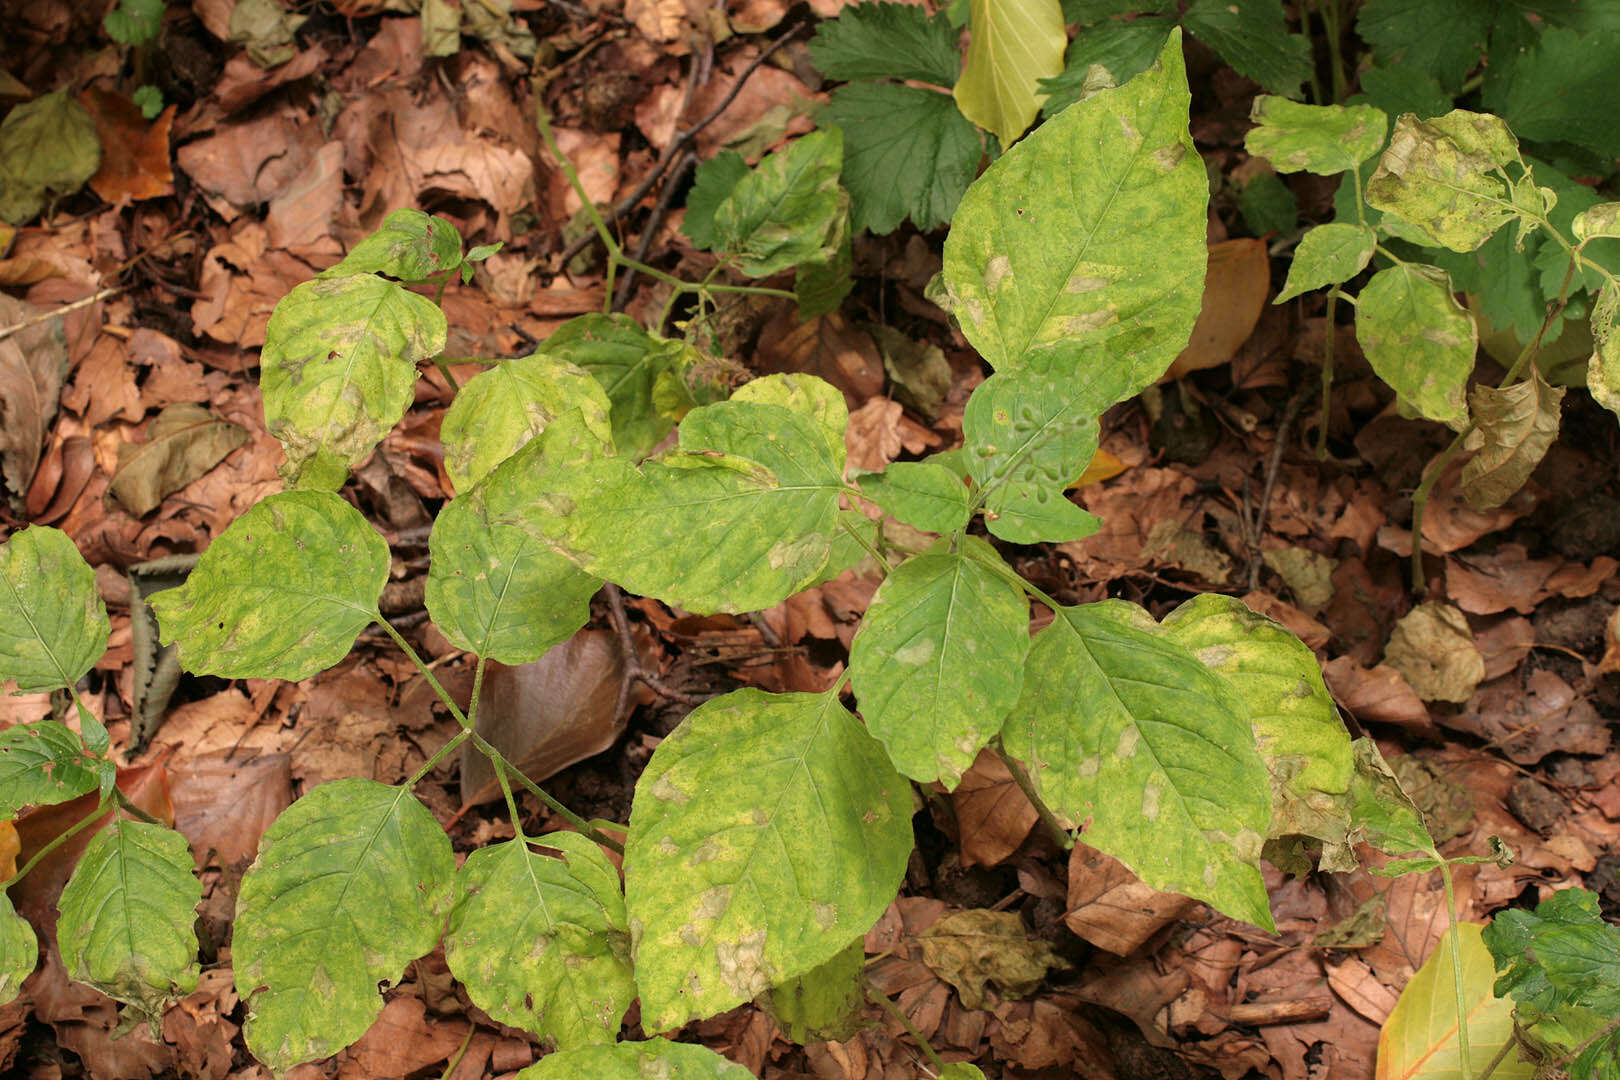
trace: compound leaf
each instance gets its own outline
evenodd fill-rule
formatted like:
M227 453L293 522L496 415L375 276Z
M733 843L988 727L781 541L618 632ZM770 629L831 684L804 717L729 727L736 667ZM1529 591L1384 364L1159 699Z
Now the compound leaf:
M972 36L964 66L952 93L963 115L975 124L996 134L1003 147L1011 146L1036 118L1040 104L1039 81L1059 74L1063 69L1063 54L1068 41L1059 0L970 0Z
M1204 225L1209 183L1188 133L1188 97L1179 31L1172 32L1156 65L1123 86L1097 94L1062 111L991 165L964 197L944 246L943 274L953 311L968 339L996 370L1037 369L1063 379L1083 374L1100 385L1105 371L1116 401L1132 395L1162 375L1187 342L1200 307L1207 256Z
M1388 119L1382 111L1370 105L1338 106L1303 105L1280 97L1261 95L1254 100L1250 118L1256 125L1244 138L1247 152L1267 159L1279 172L1307 171L1323 176L1352 170L1379 152L1384 145L1388 129Z
M964 527L970 518L969 493L962 480L944 466L927 462L897 462L891 464L881 473L861 477L859 482L862 493L897 520L927 532L950 533Z
M58 529L32 525L13 534L0 548L0 680L15 679L18 692L28 693L72 687L105 653L110 635L110 621L97 589L95 575L71 539Z
M1368 264L1376 247L1377 237L1373 228L1357 224L1334 222L1313 227L1305 233L1295 251L1285 287L1272 303L1280 303L1314 289L1345 282L1359 274Z
M407 789L360 779L344 779L317 787L282 813L261 838L258 858L242 878L232 946L237 992L250 1007L244 1038L257 1059L278 1072L337 1053L363 1035L383 1008L379 988L398 979L405 965L427 953L437 942L451 903L455 864L448 838L429 812Z
M812 61L826 78L843 81L874 79L914 80L949 88L954 84L961 67L960 31L953 27L943 11L930 16L923 8L910 4L881 2L858 4L844 8L836 19L822 22L809 46Z
M1356 336L1374 371L1411 407L1426 418L1447 423L1460 420L1465 413L1464 388L1473 366L1477 343L1477 326L1455 299L1449 277L1443 269L1404 262L1377 272L1357 299Z
M922 783L938 781L953 789L1018 700L1029 643L1027 600L1011 578L996 550L979 538L965 536L953 551L945 540L890 572L876 593L850 650L853 686L869 731L884 744L896 769Z
M822 246L839 210L838 179L843 164L842 135L837 129L812 132L785 149L770 155L738 183L716 209L713 220L717 251L734 258L738 269L752 278L768 276L814 257Z
M1185 13L1183 24L1189 33L1214 49L1233 69L1275 93L1296 96L1302 83L1313 76L1310 40L1303 35L1290 33L1281 0L1245 0L1241 4L1223 0L1193 0Z
M1269 929L1272 921L1258 864L1272 809L1266 770L1238 692L1160 628L1142 609L1119 600L1059 609L1052 624L1035 636L1027 662L1022 696L1002 728L1006 751L1023 762L1045 802L1061 817L1086 826L1085 842L1121 860L1152 888L1202 899L1226 914Z
M163 644L177 644L182 665L190 672L233 678L254 677L302 680L339 662L348 652L360 630L380 618L376 604L389 574L389 547L354 507L332 492L290 491L266 497L216 537L182 586L154 594L149 601L161 627Z
M713 157L702 162L695 171L692 189L687 196L687 210L680 229L700 250L712 249L718 242L714 224L715 212L750 170L742 155L732 150L722 150Z
M318 277L327 278L365 274L382 274L406 282L421 282L437 274L456 270L463 263L462 238L454 225L448 220L410 208L400 208L389 213L378 229L361 239L339 263L322 272Z
M188 842L180 833L161 825L115 819L92 836L61 896L57 936L68 975L134 1006L151 1019L161 1016L166 1002L194 991L198 978L198 942L194 928L195 908L202 898L202 885L193 873L194 859Z
M823 120L839 128L845 137L842 182L851 195L852 229L882 234L893 232L908 217L924 232L948 224L976 173L983 151L982 137L949 95L926 88L884 83L856 83L835 89Z
M580 1048L551 1054L517 1074L516 1080L573 1080L587 1076L594 1080L647 1080L650 1076L663 1080L751 1080L751 1072L703 1046L671 1042L660 1036L642 1041Z
M830 960L868 930L896 894L912 844L910 785L894 771L882 747L830 693L773 695L746 688L708 701L694 711L658 746L636 787L624 862L635 971L647 1030L667 1030L746 1002L773 986Z
M1461 490L1471 506L1481 511L1501 506L1522 487L1557 437L1564 389L1547 385L1533 365L1528 379L1501 389L1482 384L1470 390L1470 413L1476 426L1465 447L1476 452L1463 467Z
M0 732L0 820L11 820L22 807L49 805L65 802L96 789L100 781L100 764L97 758L85 752L79 736L57 721L41 721L36 723L15 725Z
M1510 185L1499 170L1519 160L1516 140L1499 118L1486 114L1457 110L1424 122L1411 114L1400 115L1377 169L1367 183L1366 194L1368 206L1398 216L1424 243L1461 252L1475 250L1508 221L1518 216Z
M0 1005L9 1004L16 999L24 982L33 972L37 964L39 954L37 938L29 922L16 912L8 894L0 890Z
M630 968L628 923L617 871L595 843L577 833L557 832L524 841L519 839L473 851L455 877L456 898L445 940L446 962L477 1005L498 1021L550 1039L562 1050L613 1041L636 991ZM539 854L529 849L529 843L555 851L555 855Z
M278 303L267 325L267 341L261 357L261 386L268 429L281 443L289 459L281 472L290 485L335 491L346 480L348 468L364 460L401 417L412 399L417 364L442 352L448 331L445 316L435 304L392 281L368 274L312 280L296 287Z

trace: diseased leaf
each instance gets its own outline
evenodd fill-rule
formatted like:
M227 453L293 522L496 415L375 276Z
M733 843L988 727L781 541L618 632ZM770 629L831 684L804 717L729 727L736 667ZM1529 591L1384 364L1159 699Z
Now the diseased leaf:
M374 274L318 279L298 285L278 303L267 325L267 341L261 357L261 386L268 429L282 444L289 458L281 473L291 486L335 490L346 480L348 469L364 460L401 417L412 399L417 364L442 352L448 330L444 313L430 301Z
M674 1043L659 1036L647 1040L581 1048L550 1054L517 1074L516 1080L577 1080L586 1076L596 1080L647 1080L650 1076L663 1080L751 1080L751 1072L701 1045Z
M1059 0L971 0L972 36L963 68L952 93L963 115L973 123L996 134L1004 147L1011 146L1034 121L1040 106L1039 80L1057 76L1063 69L1063 55L1068 39Z
M908 3L859 3L842 9L837 18L821 22L809 47L811 59L826 78L845 82L867 79L915 80L949 88L954 84L961 66L960 31L952 26L943 11L930 16L925 9Z
M801 975L785 981L764 994L759 1002L790 1040L801 1045L831 1040L845 1041L855 1036L863 1025L862 1011L866 1005L865 951L861 941L855 941L831 960Z
M1461 252L1475 250L1507 222L1518 216L1508 179L1499 171L1509 164L1519 162L1516 139L1498 117L1458 109L1426 122L1409 113L1398 118L1377 170L1367 182L1366 195L1368 206L1396 216L1425 243Z
M389 547L359 512L336 494L313 491L290 491L267 497L231 524L206 550L183 586L153 594L148 600L160 623L162 644L177 644L182 665L190 672L233 678L254 677L302 680L335 664L347 654L360 631L380 617L376 606L389 572Z
M1611 282L1602 286L1592 310L1591 325L1594 342L1594 350L1587 367L1587 383L1594 400L1616 414L1620 414L1620 288Z
M95 757L86 753L79 736L58 722L49 720L28 724L17 724L0 732L0 820L11 820L22 807L61 804L98 788L100 774L99 763Z
M984 1008L986 984L994 983L1006 998L1023 998L1032 995L1051 968L1066 966L1047 941L1029 936L1018 912L971 909L946 914L916 938L925 965L956 989L964 1007L971 1009Z
M381 274L406 282L421 282L437 274L455 270L462 264L462 238L451 221L411 208L392 210L377 229L360 240L339 263L317 275L322 278L367 274Z
M1430 600L1412 609L1396 623L1385 650L1385 662L1402 674L1420 698L1426 701L1466 702L1485 676L1484 660L1463 613L1452 605Z
M1279 97L1262 95L1255 98L1250 117L1256 126L1245 136L1245 147L1250 154L1266 158L1278 172L1306 171L1322 175L1332 175L1354 169L1383 149L1389 123L1382 111L1371 106L1305 105Z
M908 217L924 232L948 224L976 173L983 152L982 137L949 95L925 88L884 83L856 83L835 89L822 119L839 128L844 134L844 162L841 177L851 196L852 228L882 234L893 232Z
M1548 386L1533 365L1528 379L1502 389L1477 384L1470 392L1471 415L1476 427L1465 443L1465 448L1476 452L1463 467L1461 490L1471 506L1480 511L1501 506L1524 485L1558 435L1563 388Z
M1280 0L1244 0L1242 4L1224 0L1193 0L1182 19L1186 31L1216 51L1233 69L1275 93L1297 97L1302 84L1313 75L1310 39L1303 35L1289 33L1287 18Z
M71 687L92 668L106 650L111 628L106 609L100 598L94 574L70 538L59 530L44 526L30 526L12 534L0 548L0 680L16 679L18 693L28 693Z
M1028 658L1022 696L1003 727L1002 739L1008 753L1021 760L1047 805L1068 821L1085 825L1084 842L1121 860L1152 888L1201 898L1226 914L1268 929L1273 925L1258 864L1272 809L1266 770L1239 695L1137 607L1117 600L1057 610L1054 622L1035 636Z
M1464 388L1473 366L1477 345L1477 326L1453 296L1451 282L1444 270L1419 264L1403 263L1378 271L1358 296L1356 335L1373 369L1411 407L1426 418L1448 423L1459 422L1465 413Z
M193 874L194 861L190 845L180 833L161 825L115 819L92 836L61 896L57 936L68 975L135 1007L153 1021L161 1016L167 1003L196 989L199 971L194 910L202 898L202 884Z
M64 88L13 106L0 124L0 219L19 226L42 211L49 193L64 195L77 191L98 171L101 152L94 121L83 105Z
M145 442L118 444L118 466L108 489L133 517L142 517L158 506L164 498L204 475L250 437L240 425L216 418L206 408L185 401L166 406L149 425Z
M816 131L764 159L750 174L742 178L715 210L713 223L717 252L733 257L739 270L750 277L765 277L813 258L825 241L839 208L838 179L843 164L842 135L837 129Z
M1307 292L1330 285L1344 283L1359 274L1369 264L1377 242L1376 232L1369 227L1348 223L1334 222L1313 227L1305 233L1295 251L1285 287L1272 303L1280 303Z
M345 779L319 786L285 810L262 836L258 857L240 881L232 953L237 992L249 1008L244 1035L248 1047L261 1062L278 1072L337 1053L363 1035L382 1010L381 989L398 980L406 964L428 953L437 942L451 904L455 864L448 838L429 812L408 790L361 779Z
M1591 238L1620 238L1620 202L1607 202L1597 204L1577 213L1572 220L1572 231L1577 242L1583 242Z
M29 922L16 912L8 894L0 891L0 1005L10 1004L19 995L23 983L33 972L38 962L39 953L37 938Z
M944 540L890 572L874 596L850 650L851 681L869 732L884 743L894 766L911 779L954 787L1018 701L1029 644L1028 604L996 551L983 540L965 536L958 546Z
M1413 852L1435 853L1435 843L1423 821L1422 813L1403 789L1398 779L1369 737L1362 737L1352 743L1353 771L1350 790L1349 808L1356 830L1370 845L1389 855L1407 855Z
M710 250L719 242L714 227L714 213L750 170L742 155L732 150L722 150L713 157L702 162L695 171L692 189L687 195L686 214L679 229L700 249ZM823 28L834 24L822 23Z
M1092 65L1101 65L1109 74L1114 86L1126 82L1149 68L1162 52L1174 20L1163 17L1145 16L1130 20L1107 20L1079 29L1068 45L1065 70L1053 78L1042 80L1041 89L1047 96L1042 106L1043 114L1052 115L1089 94Z
M1200 309L1207 256L1204 225L1209 183L1187 131L1188 98L1179 32L1173 32L1155 66L1124 85L1071 105L993 163L965 195L945 244L943 273L953 312L973 347L998 371L1029 369L1110 388L1106 404L1129 397L1157 379L1185 346Z
M773 986L827 962L866 932L896 895L912 845L910 786L892 768L882 748L838 702L835 694L770 695L748 688L710 700L689 714L657 748L636 787L624 862L635 971L647 1030L664 1030L741 1005Z
M968 488L954 473L940 465L927 462L897 462L891 464L881 473L861 477L859 482L862 493L899 521L928 532L949 533L965 527L970 517Z
M474 851L456 875L456 898L445 939L445 961L477 1005L496 1020L553 1041L560 1050L615 1041L625 1010L637 994L629 963L629 932L618 872L594 842L577 833L557 832L530 839L529 844L514 840ZM552 849L556 854L537 854L528 845Z

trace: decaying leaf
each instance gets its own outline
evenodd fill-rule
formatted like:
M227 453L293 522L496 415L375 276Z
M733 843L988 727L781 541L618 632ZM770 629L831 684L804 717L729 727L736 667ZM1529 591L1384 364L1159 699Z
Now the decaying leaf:
M1401 673L1423 701L1466 702L1484 677L1484 661L1463 613L1452 605L1431 601L1414 608L1397 623L1386 648L1385 662Z
M1464 465L1461 490L1470 505L1479 511L1500 507L1525 483L1557 437L1564 388L1547 385L1533 365L1528 380L1500 389L1479 384L1470 391L1470 412L1476 427L1464 447L1477 453Z
M108 489L132 516L142 517L158 506L165 497L181 489L210 470L249 438L247 431L236 424L215 417L204 407L191 403L179 403L166 407L149 425L145 443L121 443L118 448L118 467Z
M33 324L0 341L0 472L8 489L20 497L25 494L39 462L47 429L56 414L68 363L65 336L60 319L49 319ZM0 325L9 326L21 323L40 313L38 309L0 294Z
M974 1010L984 1006L987 984L994 983L1005 996L1017 998L1031 995L1050 969L1068 966L1045 941L1029 936L1018 913L971 909L946 915L918 938L925 965L956 988L964 1006Z

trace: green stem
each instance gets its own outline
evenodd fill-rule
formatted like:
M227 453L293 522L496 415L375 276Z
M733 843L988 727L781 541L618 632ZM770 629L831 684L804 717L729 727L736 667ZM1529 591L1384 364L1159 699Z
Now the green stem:
M875 560L885 576L893 569L881 552L854 528L840 518L839 526L859 544Z
M422 660L409 643L388 620L379 616L377 622L402 650L427 681L430 687L440 699L451 711L453 716L461 727L470 730L470 723L467 717L439 682L431 669Z
M458 394L460 389L458 382L452 373L448 362L443 358L439 358L434 361L438 368L450 387L453 394Z
M507 776L504 761L496 759L492 763L502 791L516 839L521 843L526 841L521 824L520 813Z
M1327 295L1325 317L1326 323L1325 330L1321 409L1316 454L1320 461L1326 461L1328 454L1327 441L1331 415L1331 393L1334 377L1334 355L1336 339L1336 326L1335 322L1337 301L1341 293L1336 285Z
M469 732L474 745L487 756L498 771L504 766L509 769L521 785L554 812L565 819L579 831L601 845L622 855L624 850L622 844L594 827L585 819L572 811L542 789L517 768L495 747L474 732Z
M1559 1068L1573 1061L1591 1047L1601 1041L1610 1037L1620 1030L1620 1017L1615 1017L1601 1029L1567 1052L1561 1055L1556 1061L1552 1063L1555 1068Z
M867 983L864 989L869 1000L883 1007L890 1015L898 1020L930 1061L937 1073L944 1073L946 1065L928 1041L915 1027L900 1008L881 991Z
M402 786L410 790L471 736L470 729L463 728L428 759Z
M1339 16L1339 0L1318 0L1318 11L1323 23L1329 51L1331 79L1334 103L1342 102L1346 96L1347 86L1343 70L1341 51L1341 36L1342 32Z
M469 1029L460 1046L454 1055L450 1058L440 1080L448 1080L456 1070L469 1047L477 1028L476 1024L469 1022Z
M1073 847L1073 839L1038 793L1031 778L1021 763L1009 755L1004 749L999 736L990 743L994 752L1008 769L1018 786L1035 809L1041 821L1060 849L1066 851Z
M535 113L537 127L547 148L580 199L595 231L612 259L618 258L622 253L622 249L608 229L595 204L586 191L570 160L560 151L543 106L537 106ZM608 291L611 298L611 286Z
M114 799L122 810L134 818L148 824L165 825L159 819L135 804L119 789L115 786L112 793Z
M104 815L114 806L115 800L110 797L100 801L89 814L49 841L38 851L18 870L0 885L0 892L4 891L28 874L50 853Z

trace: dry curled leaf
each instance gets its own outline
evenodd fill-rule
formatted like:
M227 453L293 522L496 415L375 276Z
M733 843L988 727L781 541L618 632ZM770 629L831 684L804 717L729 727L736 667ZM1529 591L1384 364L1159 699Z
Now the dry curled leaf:
M1501 389L1481 384L1470 391L1470 413L1476 427L1464 445L1476 454L1463 466L1461 492L1475 510L1489 510L1500 506L1522 487L1557 437L1564 388L1547 385L1532 364L1530 379Z
M1420 698L1426 701L1466 702L1484 677L1484 661L1463 613L1452 605L1431 601L1414 608L1397 623L1386 648L1385 661L1402 674Z

